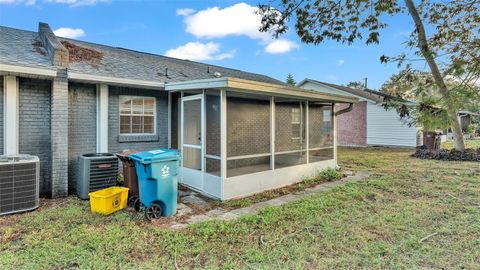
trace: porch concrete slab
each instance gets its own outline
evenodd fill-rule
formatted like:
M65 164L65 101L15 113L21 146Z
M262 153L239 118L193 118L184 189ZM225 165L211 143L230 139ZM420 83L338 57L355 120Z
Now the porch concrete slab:
M279 206L285 203L285 202L278 198L274 198L274 199L269 200L265 202L268 206Z
M209 211L205 213L206 216L213 217L217 217L222 215L226 213L227 211L221 208L216 208L218 209L214 209Z
M286 203L291 202L297 200L303 197L303 195L288 194L284 196L277 198L282 201L284 202L282 203Z
M191 214L194 211L191 208L186 205L182 203L178 203L177 206L177 212L176 216L183 216Z
M208 205L208 203L204 200L197 196L193 194L191 194L182 198L181 200L183 203L195 205L200 206Z

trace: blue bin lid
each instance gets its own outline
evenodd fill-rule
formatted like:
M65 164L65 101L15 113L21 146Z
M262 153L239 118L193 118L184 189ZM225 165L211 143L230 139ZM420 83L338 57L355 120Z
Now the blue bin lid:
M148 164L163 161L169 161L176 160L180 159L178 151L164 148L159 149L141 152L136 153L128 156L130 158L136 161L140 162L144 164Z

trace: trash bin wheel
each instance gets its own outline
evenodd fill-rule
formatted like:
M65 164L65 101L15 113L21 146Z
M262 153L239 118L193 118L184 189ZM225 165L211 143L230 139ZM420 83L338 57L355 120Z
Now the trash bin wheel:
M128 206L130 207L134 207L135 205L135 201L138 200L138 196L130 196L128 200Z
M133 203L132 206L133 207L135 211L139 212L141 207L141 203L139 198L137 197Z
M162 209L161 206L155 203L153 203L153 204L146 208L145 211L145 217L147 220L158 219L160 218L162 213Z

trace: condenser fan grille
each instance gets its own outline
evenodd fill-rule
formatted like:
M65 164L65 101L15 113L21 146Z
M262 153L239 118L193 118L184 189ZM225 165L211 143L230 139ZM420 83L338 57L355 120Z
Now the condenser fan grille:
M9 163L0 165L0 214L5 214L28 210L38 207L39 198L38 195L38 179L37 162L32 162L30 163Z

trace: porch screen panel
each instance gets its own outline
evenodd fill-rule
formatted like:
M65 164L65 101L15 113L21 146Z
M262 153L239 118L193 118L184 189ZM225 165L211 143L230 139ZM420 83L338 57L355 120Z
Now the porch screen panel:
M215 92L210 92L206 94L205 102L206 124L206 154L209 155L220 157L220 151L221 139L220 132L221 134L220 119L220 95L219 90Z
M305 102L295 101L283 101L276 98L275 107L275 168L279 168L297 165L306 163L306 149Z
M248 98L227 96L227 177L253 173L270 169L270 102L268 98L258 97L260 98Z
M217 176L221 176L221 160L217 159L207 158L205 158L206 170L207 173Z
M309 104L309 121L308 125L309 129L309 148L310 152L309 161L314 162L325 160L334 159L333 150L333 119L332 104Z

